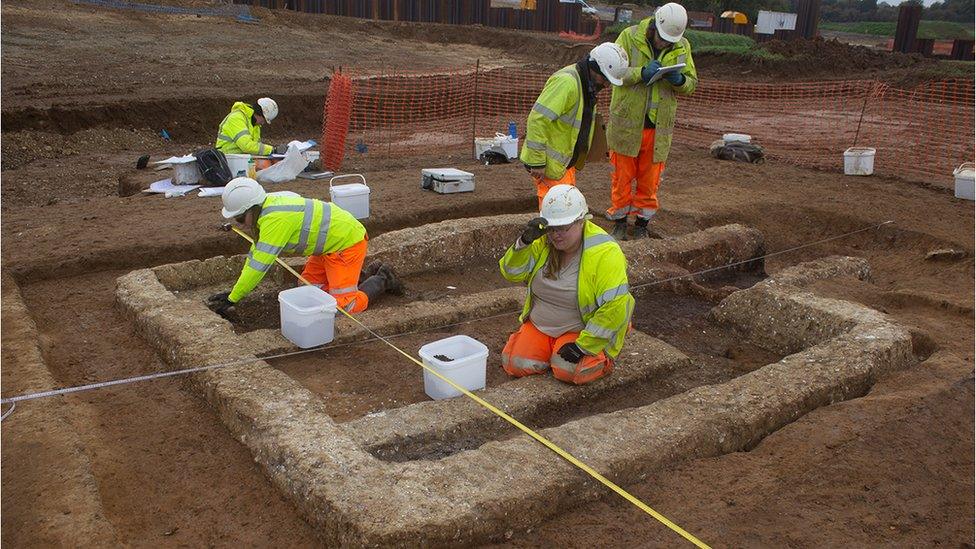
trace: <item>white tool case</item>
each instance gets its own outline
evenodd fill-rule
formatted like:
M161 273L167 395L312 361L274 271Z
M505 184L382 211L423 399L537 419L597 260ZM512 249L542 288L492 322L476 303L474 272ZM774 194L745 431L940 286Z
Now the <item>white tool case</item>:
M443 194L475 191L474 174L452 168L431 168L422 170L421 188Z

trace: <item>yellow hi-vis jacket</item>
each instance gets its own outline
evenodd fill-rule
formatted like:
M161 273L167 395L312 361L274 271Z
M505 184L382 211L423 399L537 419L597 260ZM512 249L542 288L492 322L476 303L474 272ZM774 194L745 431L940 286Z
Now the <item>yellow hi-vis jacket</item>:
M261 142L261 126L252 124L252 118L254 110L249 104L242 102L235 102L229 114L224 118L219 127L215 145L216 148L226 154L248 154L262 156L270 155L273 151L273 146Z
M550 76L528 117L526 138L521 151L520 160L528 166L545 166L545 178L553 180L562 179L569 166L581 127L584 108L583 84L575 64L561 69ZM588 145L584 152L588 150L594 134L595 115L591 122ZM581 154L574 166L581 169L585 162L586 154Z
M641 69L653 59L651 49L647 42L646 33L655 20L652 16L622 31L616 41L628 54L630 67L623 79L623 86L613 86L607 130L608 149L626 156L637 157L640 149L645 116L655 124L655 137L653 147L653 163L666 162L671 145L677 106L677 94L690 95L697 85L698 80L689 42L686 38L659 52L657 59L663 67L685 62L686 66L681 70L686 79L681 86L674 86L663 77L648 87L641 79Z
M265 199L257 221L258 231L257 242L251 246L243 269L228 299L235 304L254 289L275 262L275 258L282 252L311 256L335 253L346 249L360 242L366 235L366 229L353 215L332 203L301 197L290 193L286 195L271 194Z
M585 325L576 342L583 351L593 356L604 350L613 359L619 354L630 326L635 301L629 290L626 259L617 242L597 225L585 221L577 290L579 311ZM534 278L546 263L549 252L547 237L543 236L527 246L517 249L515 245L510 247L499 262L502 275L508 280L514 282L525 282L529 288L520 318L521 323L528 318L532 305L531 285Z

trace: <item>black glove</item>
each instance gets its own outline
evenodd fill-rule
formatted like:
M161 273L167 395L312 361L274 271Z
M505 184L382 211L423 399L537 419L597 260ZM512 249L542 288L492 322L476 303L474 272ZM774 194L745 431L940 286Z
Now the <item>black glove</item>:
M286 144L280 144L273 147L273 154L286 154L288 149L288 145Z
M228 311L236 305L228 299L230 292L222 292L211 296L207 300L207 304L209 308L223 317L227 317Z
M559 349L558 353L565 361L576 364L586 355L575 342L566 343L566 344Z
M547 226L547 221L541 217L537 217L529 222L520 237L522 243L528 245L545 234Z

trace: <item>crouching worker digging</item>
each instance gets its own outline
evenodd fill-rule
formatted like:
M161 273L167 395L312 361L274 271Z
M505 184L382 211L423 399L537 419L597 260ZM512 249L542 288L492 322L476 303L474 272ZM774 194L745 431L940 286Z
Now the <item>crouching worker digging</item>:
M302 274L305 279L330 293L336 300L338 306L351 313L361 312L385 292L402 293L402 286L390 268L378 262L371 263L363 274L362 268L367 252L367 237L365 227L349 213L332 203L302 197L292 192L267 193L254 179L241 177L228 182L222 197L224 218L235 220L249 230L255 237L241 274L232 290L211 296L207 303L215 312L224 315L254 289L274 264L277 256L283 252L303 255L309 257ZM366 278L360 283L361 274Z
M503 351L503 367L508 374L517 377L544 373L551 368L554 376L561 381L577 384L588 383L611 373L614 359L618 356L629 328L635 301L629 291L625 256L616 241L591 221L585 199L576 187L562 184L553 186L544 196L539 217L530 222L515 244L509 248L500 261L501 274L509 281L527 283L528 291L520 320L523 324L509 339Z

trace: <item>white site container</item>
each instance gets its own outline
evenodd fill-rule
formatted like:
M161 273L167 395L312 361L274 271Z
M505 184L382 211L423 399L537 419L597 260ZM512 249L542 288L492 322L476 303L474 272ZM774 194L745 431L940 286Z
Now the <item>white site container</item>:
M484 344L466 335L458 335L428 343L420 348L419 354L424 363L457 384L471 391L483 389L486 384L487 359L489 351ZM433 399L437 400L459 396L463 394L425 369L423 376L425 393ZM434 356L448 357L452 360L441 360Z
M175 185L191 185L199 183L202 178L202 176L196 161L183 163L175 163L172 165L173 169L172 183Z
M252 156L248 154L235 154L225 154L227 162L232 178L247 176L248 164Z
M357 219L365 219L369 217L369 200L370 190L366 183L365 177L360 174L348 174L334 177L330 179L330 198L333 203L352 214ZM354 183L339 185L333 185L334 180L351 177L361 179L362 183Z
M851 147L844 152L844 171L845 175L849 175L868 176L873 174L873 166L876 150L868 147Z
M967 162L955 169L953 173L955 180L955 197L973 201L976 197L976 189L974 189L974 179L976 179L976 165L971 162Z
M317 286L305 285L282 291L278 295L280 309L281 331L283 336L300 348L311 348L331 342L334 338L335 315L337 311L337 303L334 297Z
M463 192L473 192L475 187L474 178L474 174L453 168L430 168L422 170L421 188L444 194Z
M475 159L480 160L483 153L487 151L491 151L503 154L510 160L514 159L518 157L518 138L500 133L496 133L495 137L491 138L475 138Z
M751 143L751 135L746 134L734 133L727 133L722 136L723 141L727 144L733 142Z

